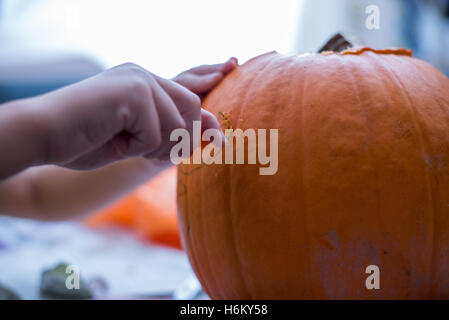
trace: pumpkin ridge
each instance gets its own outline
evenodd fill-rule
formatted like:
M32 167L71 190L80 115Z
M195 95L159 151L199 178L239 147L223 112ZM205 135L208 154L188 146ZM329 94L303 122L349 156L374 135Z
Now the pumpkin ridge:
M192 266L192 268L197 274L199 279L203 278L201 275L201 269L197 261L196 255L194 252L196 248L192 245L191 226L191 218L190 216L191 210L189 206L188 188L189 180L189 175L183 175L179 174L179 169L181 169L181 166L178 166L178 185L180 182L181 177L184 181L183 180L182 184L184 191L183 195L185 199L184 202L184 208L182 216L186 224L184 227L186 228L185 237L186 245L185 249L189 248L189 255ZM203 284L205 291L209 292L207 284ZM180 199L178 195L178 201Z
M408 64L412 66L425 81L424 82L429 91L437 93L432 96L432 100L439 108L447 124L449 121L449 112L448 108L449 104L449 100L442 93L447 92L449 86L438 86L446 76L433 66L426 62L416 59L408 60ZM440 244L443 238L442 233L446 230L440 226L445 222L440 220L434 219L433 223L434 227L433 247L432 266L433 281L438 283L433 285L432 290L432 296L438 291L438 287L440 286L441 272L435 262L445 250L441 248ZM440 209L443 213L448 199L447 194L443 192L443 188L447 185L443 174L441 180L439 179L440 175L436 173L433 175L438 191L438 198L441 209ZM448 148L446 144L446 147L442 146L438 147L438 151L444 153ZM440 295L439 298L447 299L447 295ZM445 273L442 277L446 278Z
M240 251L238 249L235 232L235 222L233 217L232 198L233 189L231 184L232 180L233 172L233 166L228 166L226 170L227 170L228 174L228 184L229 188L228 199L230 214L230 230L232 234L233 244L236 258L238 266L239 266L241 282L245 288L246 294L249 298L249 299L253 299L251 294L242 269L242 259ZM240 119L243 111L247 105L248 98L250 95L251 88L254 83L258 83L257 81L264 73L275 59L276 55L274 54L259 71L258 74L251 79L246 87L246 90L242 102L238 111L238 116L234 119Z
M231 110L227 110L230 112L225 111L218 111L217 113L218 119L222 119L221 124L225 129L232 129L232 119L230 115ZM221 293L222 290L216 290L219 286L215 283L211 284L214 290L210 290L210 288L205 288L207 292L212 299L224 299ZM235 235L231 235L232 229L231 221L229 217L231 212L228 212L228 216L225 223L226 234L229 234L233 244L235 243ZM225 165L224 167L228 178L224 180L227 185L226 189L228 189L227 196L230 197L230 191L232 188L229 179L230 175L228 165ZM233 263L234 265L236 260L239 266L240 264L239 260L236 255L234 246L233 255ZM248 81L244 88L237 88L242 92L247 90L251 81ZM236 89L236 85L231 84L232 92ZM260 57L256 57L248 61L254 62ZM210 266L207 266L206 270L214 271ZM268 53L263 55L263 57L269 56L269 55L274 53ZM214 279L214 275L211 277L205 277L205 279ZM231 207L231 203L229 200L228 203L229 211ZM242 279L239 283L243 283ZM217 294L218 291L221 294ZM216 296L212 295L216 293ZM224 110L227 108L222 108ZM205 273L210 273L209 271Z
M183 171L185 166L178 166L178 184L182 178L183 180L181 184L184 192L183 195L185 199L184 202L184 211L182 215L184 218L186 225L184 226L186 229L185 235L186 235L185 239L187 243L185 249L189 248L189 258L191 262L193 269L197 275L199 279L203 279L207 278L204 274L204 268L200 268L197 257L198 255L195 251L200 250L192 245L191 226L191 212L194 211L190 208L192 204L189 200L188 189L191 188L191 175L196 172L201 173L199 169L200 169L204 166L200 165L194 168L189 172ZM209 295L211 291L212 292L209 288L209 283L202 283L205 290ZM181 170L185 174L179 173Z
M303 74L298 73L298 77L302 78L301 96L300 105L299 117L301 122L300 125L301 126L299 135L298 135L301 140L297 142L301 147L298 157L300 160L300 164L298 165L301 169L300 174L301 180L298 184L301 188L298 193L298 197L300 205L302 208L301 212L303 217L303 230L305 237L307 243L305 248L307 255L308 274L312 274L312 257L310 245L312 243L309 231L309 219L307 215L306 196L305 169L305 163L304 159L305 149L304 124L305 96L306 98L305 90L308 79L307 74L311 72L309 67L304 69ZM314 288L313 277L308 277L309 281L309 288Z
M431 291L432 289L431 284L433 280L434 259L435 249L434 250L435 242L435 219L436 215L435 211L437 206L435 202L434 192L432 192L433 184L431 180L431 176L435 176L431 172L428 165L426 165L426 171L427 191L429 199L429 203L431 207L429 211L428 210L431 221L430 226L431 226L430 233L430 254L429 252L430 261L428 264L428 273L429 282L428 280L429 287L427 290ZM427 153L425 154L429 154L430 145L428 136L426 131L419 123L419 121L416 121L418 126L421 137L422 145L422 149ZM410 94L400 78L398 78L398 82L399 82L403 89L402 89L406 96L415 118L416 120L416 107L411 99ZM392 73L395 74L395 73L392 69Z
M357 100L359 104L360 109L365 117L366 121L366 128L368 128L365 140L365 145L368 145L367 149L371 159L371 163L374 169L376 180L376 185L379 186L375 189L380 189L379 184L379 166L373 151L372 143L374 139L373 138L373 132L372 119L369 115L367 109L368 109L362 101L360 96L360 92L361 92L359 83L355 79L354 75L358 73L358 68L356 68L354 63L352 63L348 74L350 75L351 81L353 84L354 90L357 94ZM382 209L381 208L381 203L378 197L376 202L377 202L378 210ZM363 75L360 76L363 77Z
M435 268L436 266L435 262L436 256L435 244L437 243L435 239L436 237L436 216L435 211L438 206L438 203L443 203L443 198L444 198L441 184L439 183L438 174L433 174L433 176L438 192L434 192L437 196L439 201L436 201L434 196L432 196L433 203L432 218L432 241L431 250L432 248L431 257L430 270L431 276L431 281L434 281L436 276ZM416 66L414 62L416 60L411 60L413 61L408 61L407 65L412 67L420 74L423 79L427 79L427 74L424 74L421 69ZM441 104L438 100L436 96L432 96L433 100L440 109L442 113L446 115L446 119L449 120L449 114L445 108ZM429 289L433 295L434 289L434 285ZM423 82L427 85L430 83L427 80ZM435 201L437 204L435 206ZM431 192L431 190L428 191Z
M276 54L275 52L271 52L261 56L259 57L264 57L270 55L272 55L270 60L268 60L264 66L258 71L257 75L251 78L246 87L246 91L244 95L243 100L238 111L237 117L234 118L237 119L241 119L242 117L242 113L245 108L247 104L249 93L253 84L261 77L269 66L275 60ZM236 129L237 129L237 125L232 127ZM235 121L238 122L238 120Z
M376 190L381 190L380 178L380 170L381 166L379 164L378 158L375 151L373 149L372 144L368 144L372 146L367 149L371 152L370 153L375 174L374 175L376 179ZM381 93L383 101L390 101L389 97L385 93L387 86L384 81L380 81L377 85L383 89L381 90L377 90L376 93L377 94ZM378 212L382 212L383 208L382 202L380 196L376 198L377 202ZM377 134L373 130L369 136L371 142L376 141L373 137ZM376 72L376 66L372 66L373 71ZM385 226L385 220L380 222ZM357 68L353 67L353 70L357 71ZM361 100L362 108L364 105ZM373 94L369 91L370 95ZM357 87L358 85L357 81L356 83ZM373 99L377 99L374 97L373 95ZM391 105L387 105L388 108Z
M202 268L203 272L203 278L205 274L207 278L213 279L213 268L211 268L211 262L214 260L210 258L209 250L204 250L203 252L204 262L205 267ZM195 218L197 219L200 232L200 237L205 239L205 235L208 231L208 229L204 226L208 223L205 223L203 215L199 215L199 216ZM209 285L204 289L209 290L210 287L216 287L216 283L215 279L210 282L210 286ZM204 202L203 197L200 196L198 199L199 199L199 206L202 207ZM199 170L196 174L200 175L201 179L203 179L203 171ZM201 194L204 194L204 190L207 186L203 185L201 187ZM202 167L205 165L199 165ZM212 276L208 276L208 274L210 275ZM201 148L201 146L198 147ZM198 247L197 250L199 250Z
M366 151L369 155L369 159L373 174L373 184L376 186L374 190L381 190L380 175L380 167L378 159L374 135L376 134L376 129L373 125L372 118L369 114L373 111L362 102L361 95L362 90L360 85L356 78L357 74L362 80L368 72L363 72L357 68L356 62L350 61L349 60L347 68L350 70L347 74L350 78L354 88L354 92L356 92L358 104L362 114L365 116L366 122L366 129L365 145L367 146ZM379 196L375 199L375 205L378 213L382 212L382 202ZM375 264L381 266L384 259L383 255L379 255L378 260ZM377 99L370 90L366 90L369 94L367 101L373 99ZM379 223L382 229L385 224L385 220L380 220ZM380 86L385 87L384 81L379 84ZM378 90L378 92L383 92L383 90ZM383 250L379 246L379 250ZM375 73L375 66L373 70Z
M414 124L419 134L419 139L421 147L421 152L422 156L429 154L427 145L429 140L424 130L417 119L417 115L416 108L412 101L409 93L402 81L400 76L391 68L385 67L384 63L380 63L383 67L391 76L392 80L401 88L402 93L405 97L408 104L409 109L411 113ZM430 179L431 174L430 173L429 166L425 163L426 181L426 186L429 204L430 208L429 213L431 221L430 236L430 251L429 256L430 260L428 263L428 268L427 272L428 282L427 282L429 286L426 290L431 290L430 284L433 278L432 272L433 266L434 245L435 231L435 201L431 191L432 189L432 183Z
M416 60L413 60L409 61L408 65L412 66L421 76L423 79L427 79L427 74L423 73L420 67L419 67L415 64L416 62ZM449 123L449 111L445 108L442 105L440 100L436 99L438 97L434 96L435 100L434 99L435 102L439 107L442 112L442 113L446 114L446 118L448 121ZM428 86L429 90L434 90L433 86L429 86L428 84L429 84L430 81L426 80L425 83ZM449 105L449 101L448 101L445 103ZM440 71L438 70L437 70L438 72Z

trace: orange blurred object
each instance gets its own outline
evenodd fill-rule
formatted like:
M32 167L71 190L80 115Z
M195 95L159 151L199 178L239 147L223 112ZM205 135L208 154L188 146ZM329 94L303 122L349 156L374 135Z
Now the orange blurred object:
M118 203L101 212L95 214L86 220L86 224L91 227L116 226L120 226L134 231L140 236L148 241L170 246L175 248L182 249L178 228L176 212L176 189L177 169L174 167L165 171L141 187Z

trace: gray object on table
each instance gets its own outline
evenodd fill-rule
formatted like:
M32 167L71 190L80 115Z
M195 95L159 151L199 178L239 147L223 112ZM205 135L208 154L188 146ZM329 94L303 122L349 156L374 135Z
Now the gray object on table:
M167 299L172 299L174 291L193 274L185 252L165 247L150 245L140 242L135 236L119 230L91 230L76 222L47 223L4 217L0 217L0 283L15 292L24 299L41 299L40 291L41 277L43 271L65 261L79 266L81 275L90 284L93 278L102 278L107 284L107 291L95 296L96 299L149 299L168 294ZM200 295L197 299L208 299Z

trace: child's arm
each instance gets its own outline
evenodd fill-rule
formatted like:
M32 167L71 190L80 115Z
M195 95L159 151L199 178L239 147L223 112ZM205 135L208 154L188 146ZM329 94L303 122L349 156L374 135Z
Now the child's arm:
M9 179L0 184L0 213L29 218L48 220L59 220L72 218L98 210L120 198L170 165L169 163L138 157L133 159L123 160L94 171L84 172L71 171L60 167L52 166L32 168ZM198 67L183 73L173 80L197 94L204 94L217 85L225 75L233 69L237 64L236 60L232 59L227 62L219 65Z
M100 210L118 200L171 165L171 162L163 162L156 160L149 160L142 158L134 158L117 162L108 166L92 171L81 172L54 166L48 166L29 169L22 173L0 184L0 213L11 216L52 221L65 220L82 216Z

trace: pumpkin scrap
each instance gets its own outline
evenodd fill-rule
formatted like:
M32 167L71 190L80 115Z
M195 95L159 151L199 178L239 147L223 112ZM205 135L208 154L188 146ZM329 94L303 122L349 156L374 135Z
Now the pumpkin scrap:
M91 227L119 226L126 228L135 232L145 240L181 249L181 245L176 214L176 176L177 172L176 168L171 168L162 173L158 176L141 187L118 203L113 205L107 209L92 216L85 223Z

